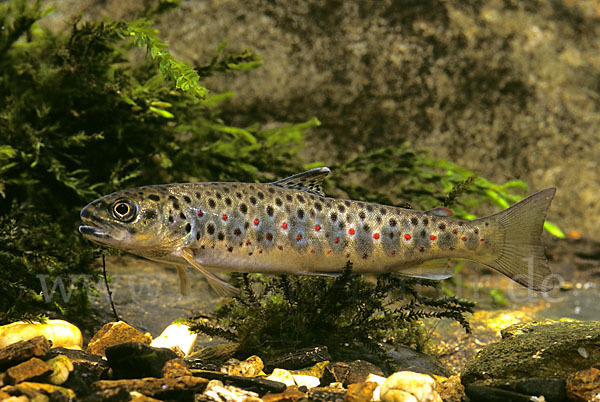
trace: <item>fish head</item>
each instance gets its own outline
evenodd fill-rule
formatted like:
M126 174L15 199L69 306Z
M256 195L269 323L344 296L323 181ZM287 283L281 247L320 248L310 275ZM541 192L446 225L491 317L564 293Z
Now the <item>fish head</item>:
M79 227L79 232L86 238L98 244L123 250L139 255L151 258L161 257L173 250L181 239L166 223L166 215L157 204L144 196L143 188L117 192L100 198L90 203L81 210L80 216L84 224Z

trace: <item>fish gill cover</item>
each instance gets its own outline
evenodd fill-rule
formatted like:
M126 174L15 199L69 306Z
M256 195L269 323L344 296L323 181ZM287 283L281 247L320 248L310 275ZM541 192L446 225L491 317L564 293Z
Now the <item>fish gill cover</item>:
M202 80L214 74L246 71L259 67L262 62L258 55L248 50L235 55L226 52L224 43L218 46L212 59L195 68L174 58L151 24L150 18L178 4L173 1L148 2L135 21L73 21L69 30L55 33L41 27L37 22L51 11L43 8L41 1L14 0L0 5L0 139L0 264L3 274L0 280L0 324L24 318L63 317L89 328L95 325L82 281L87 278L96 284L100 271L94 261L100 250L81 238L76 230L81 207L94 198L127 187L168 182L218 180L243 181L266 181L289 175L318 164L305 165L297 153L304 145L305 132L320 125L316 118L293 124L269 124L258 122L247 127L231 126L220 112L221 103L233 93L211 93L201 85ZM492 183L453 163L434 159L406 144L371 151L343 163L332 164L334 175L326 190L353 198L402 205L409 201L416 207L425 209L443 204L446 196L453 188L462 188L464 195L453 206L455 215L464 219L481 204L491 202L502 207L518 200L526 191L526 183L511 181L502 185ZM72 291L70 299L54 298L47 303L41 290L40 274L51 287L57 278L79 278L65 284ZM370 179L371 186L355 185L357 177Z

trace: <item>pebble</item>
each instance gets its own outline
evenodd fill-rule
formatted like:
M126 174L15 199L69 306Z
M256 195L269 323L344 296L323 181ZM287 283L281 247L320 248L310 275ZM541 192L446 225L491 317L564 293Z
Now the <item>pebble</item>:
M328 361L324 361L315 364L313 366L302 369L292 370L288 370L294 375L306 375L313 376L318 378L322 378L325 368L330 362Z
M44 323L36 323L21 321L11 323L0 327L0 349L16 342L30 340L41 335L51 342L53 347L81 348L83 344L83 340L81 332L78 327L64 320L49 320Z
M211 380L208 384L203 394L206 397L217 402L245 402L260 401L257 393L244 390L240 388L232 386L224 386L222 382L218 380Z
M105 351L107 347L131 341L138 342L148 345L150 344L152 340L150 336L142 333L125 322L120 321L118 322L111 322L104 325L91 339L87 347L87 352L105 357Z
M0 371L11 366L34 357L44 358L48 354L51 345L46 338L42 336L40 336L24 341L20 341L0 349Z
M470 385L465 388L466 394L471 402L530 402L536 400L540 402L546 400L543 398L538 398L520 393L516 392L493 387L474 385Z
M227 374L240 376L247 377L254 377L259 375L262 373L264 366L263 361L257 356L254 355L249 357L245 361L240 361L236 359L230 359L226 364L221 367L220 371Z
M52 372L52 367L38 358L34 357L26 361L15 366L9 368L4 375L3 379L3 383L13 385L25 381L41 377Z
M226 384L229 385L239 386L241 388L254 391L262 395L266 394L268 392L275 392L273 393L283 392L286 388L286 384L276 381L272 381L265 378L255 377L247 377L235 376L215 371L191 369L192 373L196 376L202 377L208 379L217 379Z
M172 359L167 361L164 365L162 369L162 378L175 378L183 376L188 376L193 375L186 365L184 360L180 358L175 358L177 359Z
M322 383L340 382L347 386L352 383L356 383L365 382L367 377L371 374L382 376L384 375L383 371L375 365L367 361L359 360L348 362L332 362L326 366L322 378Z
M268 393L261 398L265 402L295 402L306 397L305 393L300 391L297 386L291 386L286 388L284 392L278 393Z
M326 346L315 347L302 349L267 360L265 363L267 370L272 370L276 368L281 368L291 370L301 369L324 361L331 361L331 357Z
M166 348L178 347L183 353L184 357L189 355L193 350L198 334L189 331L189 326L184 324L174 324L176 323L170 325L156 338L151 342L150 346Z
M280 382L283 383L287 386L292 386L296 385L295 381L291 373L288 371L284 369L277 368L273 370L273 371L270 375L266 377L267 380Z
M351 384L348 386L348 390L345 396L345 402L368 402L372 400L375 389L378 387L378 384L374 382L363 382L359 383Z
M70 389L50 384L31 382L22 382L18 384L6 386L0 389L0 392L4 392L12 396L26 395L32 400L47 400L50 395L53 400L61 400L60 398L71 401L75 399L75 393Z
M74 369L73 363L71 361L67 356L59 355L45 362L52 368L52 372L47 376L47 380L51 383L55 385L60 385L66 382L70 374Z
M380 392L381 386L386 380L386 378L384 377L373 374L369 374L365 380L365 382L372 382L377 384L377 387L374 389L373 394L373 401L380 401Z
M436 390L444 402L461 402L462 400L466 400L466 396L463 384L462 386L460 376L455 375L448 378L442 377L436 378L437 380Z
M386 402L443 402L436 390L436 381L429 375L407 371L402 371L393 374L388 378L381 387L380 392L381 401Z
M292 377L296 385L299 387L305 386L308 389L315 388L313 387L317 387L320 385L320 381L318 377L307 375L296 374L292 374Z
M192 398L195 393L202 393L206 388L209 381L207 379L191 376L185 376L174 379L172 378L152 378L134 379L112 380L101 380L93 383L91 388L94 392L101 393L105 391L116 390L124 390L129 393L135 391L145 395L160 399L167 399L186 400Z
M140 342L127 342L106 347L105 354L109 365L112 369L115 378L124 379L151 377L163 377L163 368L167 361L178 358L177 354L170 349L164 348L156 348Z
M600 370L594 367L576 372L567 377L566 382L566 392L569 399L577 402L596 401L600 402Z

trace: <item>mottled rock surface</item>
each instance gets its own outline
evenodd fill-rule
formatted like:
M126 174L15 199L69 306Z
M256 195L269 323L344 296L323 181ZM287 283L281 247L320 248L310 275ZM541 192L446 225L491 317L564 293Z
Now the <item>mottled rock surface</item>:
M0 370L33 357L43 357L47 355L51 345L45 337L40 336L26 341L20 341L0 349Z
M126 342L138 342L146 344L151 344L152 339L131 326L124 322L120 321L121 322L111 322L104 325L92 338L89 342L87 348L87 352L103 356L105 356L105 349L109 346L115 345Z

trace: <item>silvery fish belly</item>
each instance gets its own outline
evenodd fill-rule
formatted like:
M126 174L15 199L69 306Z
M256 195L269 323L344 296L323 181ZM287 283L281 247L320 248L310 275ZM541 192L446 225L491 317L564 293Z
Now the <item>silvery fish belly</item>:
M319 274L337 274L350 260L354 273L378 273L394 272L411 276L438 279L450 277L454 270L445 262L450 258L463 258L479 262L534 290L549 291L553 286L540 238L547 210L555 193L555 188L545 189L494 215L469 221L452 219L451 211L442 207L427 211L417 211L371 203L326 197L319 186L330 170L326 168L318 168L272 183L224 183L218 182L156 185L124 190L103 197L82 208L81 217L86 224L78 229L85 237L99 244L121 249L150 259L175 264L178 268L183 293L187 294L189 287L186 266L191 265L204 274L213 288L221 295L232 295L238 290L211 274L212 270L258 273Z

